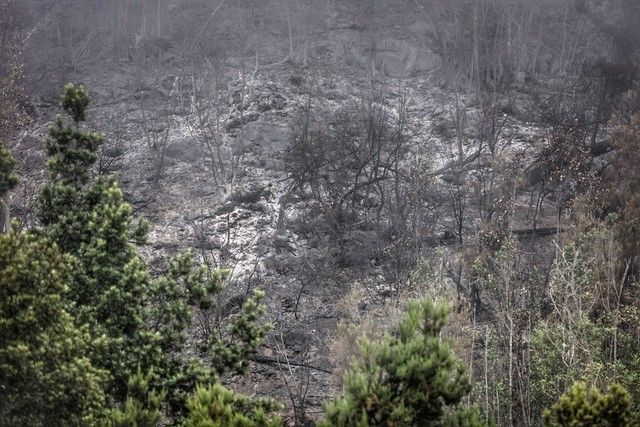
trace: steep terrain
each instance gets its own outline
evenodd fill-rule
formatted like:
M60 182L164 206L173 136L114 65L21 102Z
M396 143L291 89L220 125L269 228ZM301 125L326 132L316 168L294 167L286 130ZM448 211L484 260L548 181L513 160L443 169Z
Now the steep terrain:
M399 164L407 171L416 159L425 160L431 198L429 234L424 236L424 255L453 243L477 242L482 236L483 209L474 203L487 193L516 192L518 183L488 183L482 177L500 168L512 168L515 177L532 165L550 125L541 121L532 106L551 80L530 80L519 74L508 84L509 96L494 103L492 137L483 134L487 106L473 100L472 91L451 90L449 71L433 40L434 26L407 1L371 17L366 8L326 1L295 21L284 8L274 18L258 7L250 15L251 7L211 9L209 17L194 17L187 3L169 2L157 24L161 36L142 33L116 43L123 53L112 54L100 41L101 29L66 53L75 59L74 64L46 63L42 56L42 40L51 38L51 26L63 9L54 10L35 26L26 51L30 126L20 134L14 146L23 181L11 200L13 216L31 224L34 198L46 175L42 142L57 108L55 95L65 80L83 83L92 94L89 125L107 134L109 142L103 147L99 173L115 174L138 214L151 222L149 242L141 249L148 263L160 273L170 257L191 247L206 263L233 269L225 298L211 316L223 318L236 311L252 288L265 289L273 332L262 348L250 378L233 378L243 391L274 396L289 404L307 406L307 416L314 419L336 386L334 345L339 321L400 293L397 284L410 279L404 270L394 285L389 283L389 266L373 255L362 255L340 265L329 251L331 238L312 228L320 213L313 199L294 192L286 158L298 125L311 115L331 122L345 110L354 110L371 101L392 120L406 119L407 150ZM520 190L509 208L509 228L527 239L531 230L560 229L555 196L543 208L532 192ZM254 30L238 31L219 52L209 45L223 44L237 11L255 19ZM361 300L353 303L352 287L361 287ZM448 279L449 286L466 293L464 285ZM181 33L186 23L193 23L195 31ZM366 240L371 230L356 230ZM192 339L198 340L197 318ZM390 230L388 248L395 248Z

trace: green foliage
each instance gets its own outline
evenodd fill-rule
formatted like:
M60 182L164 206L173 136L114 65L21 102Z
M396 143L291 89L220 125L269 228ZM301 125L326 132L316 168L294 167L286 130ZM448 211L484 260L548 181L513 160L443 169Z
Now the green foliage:
M80 130L78 126L84 118L88 99L86 92L82 86L66 85L62 98L63 107L72 117L75 126L67 126L59 116L50 130L51 139L47 145L52 182L42 190L38 203L38 213L46 236L58 244L63 251L68 254L73 265L73 276L69 282L68 296L72 313L79 323L88 324L93 337L106 337L105 351L94 353L94 363L110 372L111 380L107 387L108 394L118 402L126 398L127 382L140 368L145 372L155 367L162 367L166 364L160 333L151 327L150 296L153 290L152 281L138 254L134 243L143 241L147 231L146 223L134 221L131 206L124 201L122 192L114 180L101 178L91 180L91 168L97 157L96 151L104 139L101 135Z
M177 351L182 348L187 338L185 332L191 321L193 308L205 311L211 309L215 304L215 297L222 288L224 280L228 275L228 271L220 269L211 271L204 266L197 266L192 253L188 251L175 257L170 263L167 274L153 282L151 296L151 317L157 325L157 329L162 339L163 352Z
M186 332L191 324L194 310L199 310L204 314L201 318L205 331L200 350L210 356L208 367L195 360L185 361L178 357L170 361L165 368L162 384L167 391L167 402L171 413L178 418L185 416L187 399L193 392L198 384L210 384L217 381L217 376L230 372L237 373L244 373L248 367L250 354L256 351L264 336L270 329L270 325L260 321L266 308L262 302L265 293L256 290L253 296L246 301L240 314L230 322L229 331L223 330L221 325L213 325L206 323L208 319L206 312L215 306L217 293L222 289L224 280L228 274L227 270L217 269L212 271L203 266L197 265L190 251L173 258L167 274L152 283L150 318L161 338L159 343L165 354L178 355L182 352L187 339Z
M410 425L477 425L477 414L448 416L448 412L455 407L470 390L471 386L462 364L453 354L448 344L439 337L447 319L448 309L443 306L436 306L429 300L411 302L405 316L392 335L387 334L377 342L363 340L360 346L361 356L351 366L344 377L344 395L327 405L325 418L319 425L326 426Z
M61 101L62 108L71 116L74 122L78 123L85 120L85 112L89 102L89 98L86 89L81 85L76 85L69 83L64 86Z
M617 384L611 385L604 395L594 388L587 390L585 383L575 383L566 394L561 397L557 403L544 412L544 425L550 427L573 426L602 426L621 427L630 426L631 412L631 400L627 391L621 386Z
M4 147L2 142L0 140L0 200L13 188L17 185L18 181L17 177L12 173L15 166L15 161L8 149Z
M530 336L531 348L531 391L533 405L537 414L549 406L577 380L603 387L612 382L620 383L629 391L635 402L640 394L640 362L637 339L639 313L635 307L623 305L623 293L628 285L620 271L625 265L621 255L622 249L615 230L616 217L609 217L605 222L598 223L566 245L560 253L551 272L548 290L553 310L548 318L541 321L534 327Z
M102 422L103 427L156 427L161 420L162 416L161 407L165 396L163 392L159 393L150 389L150 384L155 374L151 371L145 375L140 370L128 381L128 393L124 408L117 408L110 411Z
M197 265L192 253L189 251L176 257L172 260L167 274L153 282L151 296L151 317L157 326L157 330L162 338L163 352L178 352L186 342L186 330L190 325L194 309L206 312L215 307L217 295L223 287L224 280L228 275L228 271L223 269L210 270L201 265ZM264 336L270 329L270 325L261 323L260 318L264 315L265 307L262 303L265 294L257 289L252 296L244 303L242 311L239 316L232 321L229 329L228 338L224 339L220 334L213 333L211 325L206 325L207 333L200 350L211 354L211 363L218 375L230 371L243 374L248 366L248 356L257 349Z
M495 424L490 420L486 421L479 408L475 406L467 408L457 408L447 414L442 424L446 427L489 427Z
M572 323L571 329L554 322L542 321L536 326L531 335L532 355L532 389L533 403L537 413L541 413L544 408L550 405L575 381L593 381L599 378L610 379L614 371L607 366L600 348L603 338L604 330L584 316Z
M67 260L55 246L36 236L11 230L7 235L0 235L0 344L0 425L83 425L94 419L104 400L101 386L107 373L93 366L88 356L96 349L101 348L102 342L92 340L86 330L75 326L72 318L65 309L64 295L70 276Z
M182 362L176 361L176 364L166 373L162 383L163 387L167 392L166 398L166 402L168 413L177 421L182 420L188 414L187 403L198 386L204 384L212 384L217 383L218 379L215 371L198 360L191 360L188 362Z
M89 101L87 93L83 86L76 86L68 83L64 88L62 98L62 105L65 111L70 114L73 121L73 126L69 125L58 115L49 130L50 140L46 146L49 157L49 167L53 178L63 184L79 186L87 183L90 177L90 169L97 159L97 150L104 142L104 135L93 132L82 131L79 127L80 123L85 120L85 110Z
M252 399L235 393L219 384L215 384L208 387L198 387L193 397L188 401L189 415L184 424L185 427L277 427L282 425L282 420L275 412L280 409L280 405L269 399Z
M209 350L213 357L212 363L217 372L221 373L229 370L239 373L245 372L248 367L248 357L256 351L266 334L271 328L270 324L261 323L260 319L265 314L265 306L262 302L265 292L256 289L253 294L243 305L242 312L231 324L229 338L224 340L214 335L210 336Z
M9 228L10 217L9 212L9 207L5 197L10 190L16 186L18 181L17 177L12 173L15 165L15 161L10 152L3 145L2 141L0 141L0 234Z
M146 370L160 363L162 353L158 343L160 336L150 329L147 322L147 307L151 280L132 242L140 240L145 232L145 224L134 224L131 207L123 200L122 193L114 181L98 179L87 188L81 187L56 179L54 174L54 181L41 192L39 203L39 216L46 235L60 246L63 251L71 256L73 276L69 283L69 297L74 317L80 322L88 324L94 337L104 336L107 340L106 352L96 355L95 364L108 370L112 377L109 393L124 399L128 377L134 375L139 365Z
M62 97L62 106L71 116L73 123L69 126L59 116L49 131L51 138L47 145L52 180L43 190L38 201L38 212L44 235L59 246L71 265L66 296L69 308L77 323L87 325L92 337L103 340L104 345L91 354L93 363L109 372L110 378L104 390L115 404L125 402L123 411L112 414L119 423L127 423L139 416L152 417L154 412L144 415L138 399L131 399L129 379L137 378L138 372L154 371L156 375L148 385L153 390L167 390L166 398L171 415L183 416L187 397L199 382L205 384L215 381L216 374L230 370L240 372L247 368L248 354L257 348L268 327L259 322L264 309L259 292L247 301L243 311L231 324L228 332L209 324L204 349L210 354L213 362L211 369L185 357L186 331L190 328L194 309L205 313L212 308L228 272L221 270L210 270L197 265L191 253L178 256L171 263L167 275L153 280L140 258L135 244L144 241L147 229L146 222L136 221L115 180L101 177L91 179L91 169L97 158L96 151L105 138L101 135L79 129L89 101L85 88L67 84Z

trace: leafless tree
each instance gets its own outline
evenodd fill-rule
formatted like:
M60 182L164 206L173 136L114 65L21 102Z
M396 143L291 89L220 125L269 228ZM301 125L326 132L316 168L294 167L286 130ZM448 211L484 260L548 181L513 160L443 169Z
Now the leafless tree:
M174 125L174 120L169 111L163 111L160 117L154 117L152 121L145 107L141 106L140 112L142 117L142 127L146 143L152 155L153 161L153 184L158 185L162 176L163 170L165 165L166 151L171 133L171 130Z

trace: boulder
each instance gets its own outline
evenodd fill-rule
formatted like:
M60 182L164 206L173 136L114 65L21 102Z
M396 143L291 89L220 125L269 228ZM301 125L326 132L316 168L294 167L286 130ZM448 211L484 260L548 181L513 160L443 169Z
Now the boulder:
M245 124L251 122L256 121L259 117L259 112L250 111L249 112L245 112L242 116L240 115L230 117L226 125L226 129L229 131L239 128Z
M428 72L438 69L442 63L440 56L428 49L423 47L417 46L407 41L394 39L386 39L377 44L375 63L377 69L392 77L404 77L419 73Z

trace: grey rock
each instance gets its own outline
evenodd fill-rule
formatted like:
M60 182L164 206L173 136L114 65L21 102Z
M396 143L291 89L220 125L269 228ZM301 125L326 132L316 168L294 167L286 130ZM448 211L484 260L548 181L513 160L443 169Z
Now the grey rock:
M225 127L229 131L237 129L243 126L244 124L258 120L260 113L253 111L244 113L242 116L234 117L230 118L228 122Z
M407 41L394 39L387 39L378 44L375 60L376 69L392 77L407 77L417 73L433 71L439 68L442 64L441 57L425 47L417 46Z

